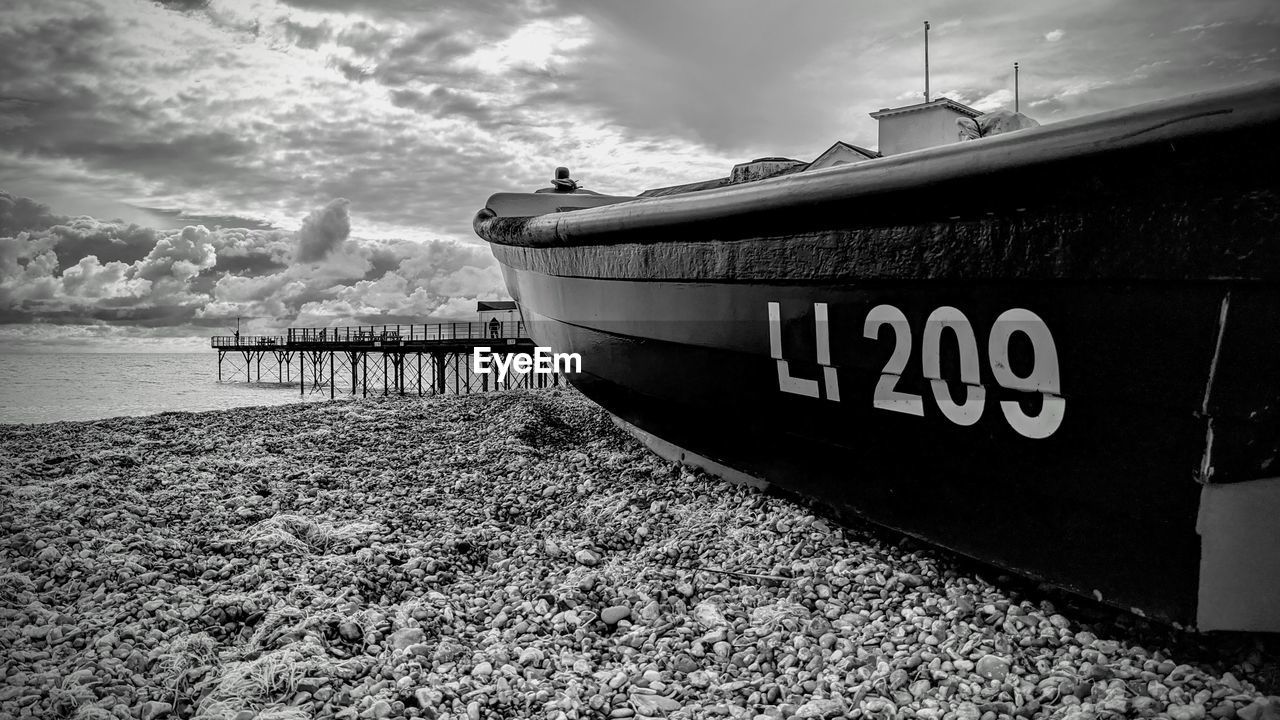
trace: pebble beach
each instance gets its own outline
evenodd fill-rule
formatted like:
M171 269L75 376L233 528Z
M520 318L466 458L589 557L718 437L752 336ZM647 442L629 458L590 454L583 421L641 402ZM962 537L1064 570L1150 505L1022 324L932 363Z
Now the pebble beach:
M369 399L0 428L0 717L273 720L312 718L921 718L927 720L1146 718L1280 720L1275 637L1196 635L1036 587L890 533L836 522L800 499L734 484L665 462L613 426L608 416L571 389L558 388L462 396Z

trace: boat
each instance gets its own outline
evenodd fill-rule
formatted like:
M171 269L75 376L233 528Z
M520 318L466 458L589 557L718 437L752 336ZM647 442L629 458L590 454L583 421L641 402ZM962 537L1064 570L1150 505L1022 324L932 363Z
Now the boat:
M821 169L773 170L773 177L701 184L645 197L497 192L474 218L474 229L491 247L534 342L583 359L571 383L657 452L735 480L773 485L817 500L836 515L860 518L1041 582L1183 628L1280 632L1280 136L1280 84L1268 83L1186 96L975 140L909 150Z

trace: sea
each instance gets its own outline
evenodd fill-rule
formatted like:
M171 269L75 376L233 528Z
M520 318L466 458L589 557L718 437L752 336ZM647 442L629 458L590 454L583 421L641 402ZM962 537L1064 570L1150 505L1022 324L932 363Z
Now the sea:
M170 411L202 411L249 406L274 405L330 399L327 390L300 394L298 384L219 382L216 352L199 353L147 354L101 353L17 354L0 352L0 423L40 423L104 419L119 416L138 416Z

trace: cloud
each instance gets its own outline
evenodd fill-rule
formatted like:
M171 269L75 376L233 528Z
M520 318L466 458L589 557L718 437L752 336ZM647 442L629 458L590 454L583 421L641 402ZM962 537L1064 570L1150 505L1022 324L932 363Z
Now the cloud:
M173 283L185 283L205 269L213 267L217 260L210 232L202 226L188 226L179 232L162 236L144 259L135 264L134 273L141 278L154 281L158 280Z
M65 218L26 198L0 192L7 234L0 236L0 323L30 328L29 345L51 324L80 328L96 325L115 329L82 334L102 341L114 337L137 337L137 326L158 337L201 338L239 317L248 318L245 333L277 334L286 326L403 323L420 323L473 315L475 300L505 298L502 277L486 246L443 239L423 243L351 237L350 202L338 198L311 212L294 232L277 229L188 227L166 231L85 217ZM103 252L115 252L114 259L104 259Z
M96 256L91 255L81 259L76 265L64 270L61 277L63 290L66 296L99 300L126 298L141 298L151 290L151 281L130 272L131 266L125 263L117 261L102 264Z
M16 197L0 189L0 235L16 235L19 230L43 230L56 223L60 218L53 214L48 207L26 197Z
M340 247L350 234L350 221L348 211L349 201L338 197L323 208L313 211L303 222L298 234L298 259L303 262L319 261Z
M1049 42L1057 42L1065 36L1065 31L1061 29L1055 29L1045 34L1044 39Z
M75 264L83 257L94 256L105 262L119 261L131 264L146 257L156 245L159 236L153 229L120 222L104 222L84 216L76 218L60 218L55 225L48 227L48 235L53 238L53 248L58 258L60 270Z
M1227 25L1227 22L1218 21L1220 22L1203 23L1186 26L1178 29L1174 32L1182 33L1209 30L1222 27Z

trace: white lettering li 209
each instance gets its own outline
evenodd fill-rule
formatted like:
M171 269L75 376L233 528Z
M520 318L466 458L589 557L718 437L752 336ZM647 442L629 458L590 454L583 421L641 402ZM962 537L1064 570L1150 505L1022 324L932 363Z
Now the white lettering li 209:
M999 403L1004 418L1015 432L1032 439L1048 438L1060 427L1065 413L1065 399L1062 395L1057 351L1051 332L1040 317L1028 309L1015 308L1003 312L995 321L988 336L987 357L993 377L1001 388L1042 395L1041 410L1035 415L1026 414L1018 401L1004 400ZM986 389L981 383L979 342L971 323L959 309L945 305L934 310L926 320L921 343L922 374L928 380L934 403L945 418L959 426L972 426L980 420L986 407ZM912 352L912 332L905 314L895 306L884 304L873 307L864 318L863 336L878 341L885 326L891 328L894 346L873 391L873 408L924 417L924 397L896 389ZM771 356L777 364L779 391L840 402L838 370L831 360L828 306L824 303L814 303L816 359L823 372L823 382L792 376L788 362L782 355L780 303L768 302ZM945 340L957 343L963 396L955 398L941 372L941 348ZM1022 333L1031 344L1035 360L1029 375L1018 376L1009 363L1009 347L1013 334Z

